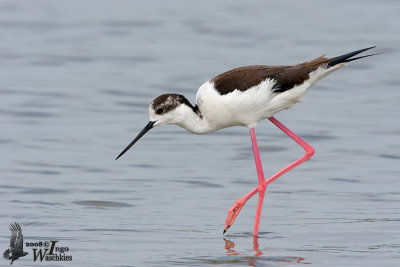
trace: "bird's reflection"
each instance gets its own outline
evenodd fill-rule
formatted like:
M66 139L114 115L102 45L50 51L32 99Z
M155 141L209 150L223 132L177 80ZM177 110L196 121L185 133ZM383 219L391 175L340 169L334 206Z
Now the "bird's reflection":
M256 252L254 256L257 257L262 255L263 254L259 249L258 236L253 236L253 250Z
M257 262L261 261L268 262L279 262L296 263L309 264L306 262L304 262L304 258L300 257L262 257L263 253L259 248L259 241L257 236L253 236L253 244L254 256L250 256L245 253L239 252L234 249L235 245L236 244L232 241L227 239L224 239L225 243L225 249L228 256L236 256L240 257L240 262L244 262L247 261L249 266L258 266Z

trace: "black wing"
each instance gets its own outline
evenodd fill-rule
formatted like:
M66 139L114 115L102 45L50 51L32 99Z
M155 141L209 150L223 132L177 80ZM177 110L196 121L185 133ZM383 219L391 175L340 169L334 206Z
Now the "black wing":
M10 227L11 234L10 241L10 248L13 253L14 251L12 250L23 251L23 237L22 230L19 224L15 222L16 223L11 224Z
M310 62L305 63L292 66L272 66L262 65L248 66L237 68L221 74L211 80L213 82L216 89L222 95L227 94L235 90L245 91L250 88L259 84L267 79L270 79L276 81L272 92L283 92L292 88L297 85L301 84L309 78L309 73L317 69L321 65L327 62L329 59L321 57Z
M329 68L341 63L345 63L362 58L374 55L374 54L364 56L354 57L354 56L375 47L371 47L359 50L336 57L332 58L326 58L323 56L296 65L288 66L271 66L263 65L247 66L234 69L221 74L212 79L211 82L213 82L216 89L222 96L236 90L245 91L250 88L259 84L267 79L275 80L275 84L272 90L275 93L283 92L291 89L309 79L309 74L321 66L325 66Z

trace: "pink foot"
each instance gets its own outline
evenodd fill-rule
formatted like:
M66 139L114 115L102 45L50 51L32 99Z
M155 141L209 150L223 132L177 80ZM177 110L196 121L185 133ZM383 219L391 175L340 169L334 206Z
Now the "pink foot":
M223 233L225 233L231 225L232 225L239 214L242 208L245 203L243 200L243 198L241 198L237 200L233 206L229 209L227 219L226 217L225 225Z
M250 128L250 133L252 142L258 177L259 185L247 194L241 198L236 201L236 202L228 212L228 215L225 223L224 234L228 228L232 225L240 212L244 204L253 196L258 192L259 196L257 207L256 217L253 234L254 237L257 237L258 233L259 225L261 214L262 206L266 188L269 184L290 170L294 168L304 162L310 159L313 155L315 151L311 146L272 116L268 119L284 132L304 149L306 152L304 155L281 170L276 173L265 181L258 149L254 128Z
M253 196L258 192L258 187L254 188L254 189L244 196L238 199L233 206L229 209L227 218L225 223L224 232L222 233L225 233L228 229L232 225L239 214L244 204Z

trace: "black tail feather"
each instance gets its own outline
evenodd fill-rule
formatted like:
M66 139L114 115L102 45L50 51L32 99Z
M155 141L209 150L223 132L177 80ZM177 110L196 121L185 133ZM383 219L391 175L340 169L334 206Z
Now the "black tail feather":
M352 57L365 51L366 51L376 47L374 46L371 47L359 50L349 53L334 58L329 62L327 66L328 68L336 65L342 63L344 63L370 56L376 55L377 54L373 54L352 58Z

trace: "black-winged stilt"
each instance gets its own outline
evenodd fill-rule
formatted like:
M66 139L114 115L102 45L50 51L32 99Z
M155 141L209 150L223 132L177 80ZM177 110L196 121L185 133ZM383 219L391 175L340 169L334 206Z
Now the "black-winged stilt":
M275 66L259 65L236 68L221 74L205 82L199 89L196 96L196 103L194 107L183 95L175 94L165 94L158 97L150 104L149 109L150 121L131 143L122 151L116 159L120 157L127 151L146 133L155 126L170 124L176 124L195 134L207 134L230 126L246 126L250 129L250 133L258 176L258 186L244 196L237 200L228 213L223 233L232 225L246 201L258 192L259 196L253 235L257 237L263 201L267 185L285 173L312 157L314 149L308 144L276 119L272 116L282 110L289 108L301 100L312 85L332 72L342 67L348 62L373 55L353 57L376 46L372 46L336 57L328 58L322 56L309 61L289 66ZM305 149L306 154L266 180L265 181L255 134L255 126L261 119L268 119L301 146Z

